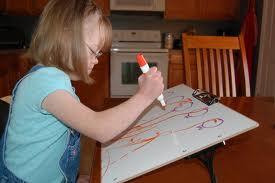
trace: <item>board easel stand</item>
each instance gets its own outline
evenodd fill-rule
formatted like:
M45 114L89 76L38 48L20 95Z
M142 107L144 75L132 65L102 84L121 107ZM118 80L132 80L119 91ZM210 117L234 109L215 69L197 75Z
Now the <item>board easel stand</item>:
M215 175L213 163L215 153L217 148L218 148L225 145L225 144L224 140L223 142L210 147L196 153L186 157L185 159L193 159L195 158L201 161L207 169L210 177L211 183L217 183L216 175Z
M221 147L221 146L225 145L225 141L221 142L223 143L219 143L196 153L186 157L186 159L193 159L195 158L201 161L207 169L210 177L211 183L217 183L217 179L214 170L213 162L215 153L217 148ZM194 90L194 92L192 94L193 97L208 105L209 106L219 101L219 97L208 92L198 89L196 90Z

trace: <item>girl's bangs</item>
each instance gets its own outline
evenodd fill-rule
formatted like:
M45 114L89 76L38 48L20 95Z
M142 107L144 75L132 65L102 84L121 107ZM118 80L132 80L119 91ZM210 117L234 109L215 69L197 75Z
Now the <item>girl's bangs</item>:
M101 17L99 20L99 25L100 39L101 45L100 45L102 53L103 52L109 52L111 46L112 38L112 27L110 21L105 17Z

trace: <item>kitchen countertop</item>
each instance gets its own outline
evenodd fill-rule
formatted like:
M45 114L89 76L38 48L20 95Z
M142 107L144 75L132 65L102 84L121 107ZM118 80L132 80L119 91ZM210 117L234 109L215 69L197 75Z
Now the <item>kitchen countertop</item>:
M9 96L1 97L0 100L6 101L4 102L10 103L11 101L11 95L7 95Z
M28 50L25 48L21 48L23 49L0 49L0 55L11 54L22 54L26 52Z

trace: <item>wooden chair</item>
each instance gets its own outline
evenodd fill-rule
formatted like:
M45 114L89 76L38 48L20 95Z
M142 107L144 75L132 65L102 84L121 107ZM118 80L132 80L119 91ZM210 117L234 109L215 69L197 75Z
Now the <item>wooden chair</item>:
M205 90L221 97L226 96L237 96L236 86L240 87L236 82L236 73L238 73L237 79L238 83L243 83L242 88L245 92L240 95L238 91L238 96L241 95L250 96L250 86L246 55L245 48L242 35L236 37L214 36L199 36L187 35L183 33L182 35L183 47L183 51L185 67L186 79L186 84L194 88L204 89ZM235 72L236 68L241 66L242 75L238 72Z

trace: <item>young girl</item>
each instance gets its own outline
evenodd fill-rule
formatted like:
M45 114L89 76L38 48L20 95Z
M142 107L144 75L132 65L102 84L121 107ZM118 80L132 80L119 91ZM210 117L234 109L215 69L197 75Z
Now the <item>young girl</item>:
M33 36L28 55L37 65L24 77L18 82L14 89L9 118L5 131L1 139L0 164L0 182L43 182L47 183L54 182L75 182L79 165L79 132L100 142L104 143L112 139L128 128L137 118L145 108L149 106L163 91L163 79L160 72L155 68L151 68L149 72L139 77L139 88L136 94L122 104L110 109L100 112L96 112L83 105L77 97L71 84L71 80L82 80L88 83L92 82L89 76L93 68L98 62L98 57L105 51L109 49L111 41L111 26L109 22L92 0L50 0L42 14L36 31Z

